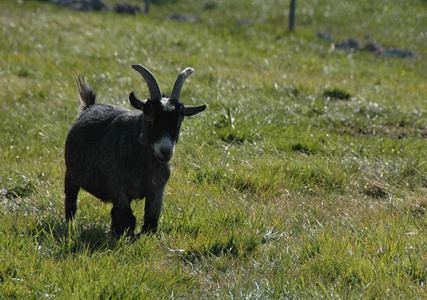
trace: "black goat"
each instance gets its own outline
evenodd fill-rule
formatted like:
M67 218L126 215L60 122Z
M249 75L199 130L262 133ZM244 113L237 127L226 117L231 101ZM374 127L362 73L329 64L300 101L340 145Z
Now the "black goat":
M164 188L170 176L170 167L168 163L172 156L179 137L181 123L185 116L192 116L203 111L207 105L192 107L185 106L179 100L182 87L185 80L194 70L187 67L178 77L173 88L170 98L163 95L155 78L146 68L140 65L131 66L140 73L147 83L150 95L149 99L141 101L131 92L129 98L131 105L142 112L131 111L122 107L97 103L95 94L82 79L78 79L81 107L80 116L68 134L65 147L66 172L65 177L65 215L67 221L73 220L76 212L78 191L82 188L105 202L112 202L113 206L111 213L113 235L118 236L125 234L133 236L136 222L130 204L132 200L145 198L145 214L142 232L149 233L156 232L163 202Z

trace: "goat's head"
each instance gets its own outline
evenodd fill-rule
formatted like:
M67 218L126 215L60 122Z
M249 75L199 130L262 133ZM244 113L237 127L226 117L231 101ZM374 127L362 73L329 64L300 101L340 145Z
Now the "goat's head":
M185 106L180 100L180 95L183 84L188 75L195 71L191 68L187 68L181 72L176 81L170 97L163 95L155 78L150 71L140 65L132 65L132 67L142 75L148 86L150 98L143 100L137 99L133 92L130 93L129 98L131 105L135 108L143 111L144 117L144 130L141 134L141 140L146 143L150 144L157 160L161 162L168 162L173 154L175 146L178 141L179 137L181 123L185 116L190 116L195 115L203 111L207 107L204 105L195 107Z

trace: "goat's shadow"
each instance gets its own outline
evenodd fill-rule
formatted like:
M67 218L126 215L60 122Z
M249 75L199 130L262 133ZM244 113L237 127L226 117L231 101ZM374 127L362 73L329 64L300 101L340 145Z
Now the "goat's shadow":
M57 220L43 220L28 231L28 235L33 237L35 241L38 245L39 249L48 248L50 253L57 257L66 257L80 253L84 253L86 255L90 255L101 252L114 250L127 239L116 239L111 233L108 226L99 224L86 224L62 222Z

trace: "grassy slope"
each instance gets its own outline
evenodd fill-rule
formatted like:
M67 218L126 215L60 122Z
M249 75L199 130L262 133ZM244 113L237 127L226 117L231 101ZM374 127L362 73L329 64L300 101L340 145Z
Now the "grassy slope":
M427 275L426 201L427 179L426 148L427 124L426 1L325 1L298 1L297 30L293 35L286 31L284 16L288 7L285 1L219 1L216 10L202 10L207 1L183 1L179 4L153 7L151 16L122 16L109 13L81 13L38 2L1 1L0 6L0 195L0 298L78 297L83 298L135 298L160 296L164 298L254 298L301 297L348 298L395 297L424 298ZM165 90L171 87L179 71L189 65L196 69L183 91L183 100L189 104L207 103L210 107L204 114L186 121L173 164L173 175L168 186L159 234L154 237L144 237L132 244L124 240L116 241L109 236L109 207L83 191L80 195L78 218L75 227L68 228L63 219L63 149L65 137L77 114L77 95L73 75L84 74L103 102L126 105L127 94L132 90L142 97L147 91L141 77L128 66L135 62L144 64L152 70ZM409 48L422 56L421 60L380 58L368 53L333 50L329 44L316 38L319 30L328 30L338 41L352 37L363 40L367 37L389 47ZM171 12L183 12L201 16L194 23L178 23L164 18ZM321 93L335 89L349 93L350 101L324 98ZM143 202L133 204L139 223L143 214ZM250 20L254 26L236 26L242 20Z

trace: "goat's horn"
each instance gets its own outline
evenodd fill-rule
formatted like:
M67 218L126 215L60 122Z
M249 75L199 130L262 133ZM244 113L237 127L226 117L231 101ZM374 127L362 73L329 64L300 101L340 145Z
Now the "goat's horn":
M155 78L151 72L147 69L141 65L132 65L132 68L139 72L142 76L146 82L149 90L151 100L161 100L162 96L160 88Z
M194 72L194 69L190 68L187 68L181 72L176 81L174 85L170 99L175 102L179 101L181 90L185 80L188 76Z

